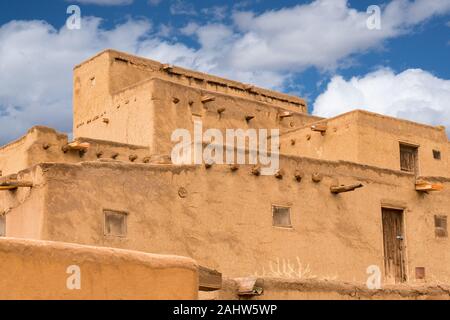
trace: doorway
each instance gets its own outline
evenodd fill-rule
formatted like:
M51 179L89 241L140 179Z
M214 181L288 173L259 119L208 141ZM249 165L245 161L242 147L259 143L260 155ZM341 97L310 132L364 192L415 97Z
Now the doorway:
M385 278L390 282L401 283L406 281L405 249L404 230L403 220L404 216L404 211L402 210L386 208L382 208L383 241L384 248Z

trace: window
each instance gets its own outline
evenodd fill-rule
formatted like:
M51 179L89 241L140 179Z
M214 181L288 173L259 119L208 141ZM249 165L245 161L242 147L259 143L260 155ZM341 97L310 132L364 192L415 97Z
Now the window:
M418 158L418 147L416 146L408 145L404 144L400 144L400 162L401 170L407 172L417 172Z
M292 227L290 215L290 207L272 206L273 220L273 226L277 227L281 227L290 228Z
M416 279L419 280L424 280L425 278L425 268L423 267L416 267L415 269Z
M440 238L444 238L448 237L447 224L447 216L440 215L436 215L435 218L435 233L436 237Z
M105 224L104 225L104 232L106 236L126 237L127 233L127 213L107 210L105 210L104 213Z
M441 160L441 152L438 150L433 150L433 155L434 159L439 160Z
M5 237L6 235L6 216L4 215L0 215L0 237Z

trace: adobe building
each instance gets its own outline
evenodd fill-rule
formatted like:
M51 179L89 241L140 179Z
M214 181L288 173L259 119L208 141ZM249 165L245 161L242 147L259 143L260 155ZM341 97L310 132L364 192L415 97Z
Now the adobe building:
M371 267L379 267L383 285L444 285L450 283L450 247L447 228L447 218L450 207L450 146L445 129L357 110L329 119L309 115L303 99L137 57L108 49L74 68L73 140L49 128L35 126L22 138L0 148L0 234L7 237L133 250L148 253L191 257L200 265L220 271L226 279L245 278L265 279L275 288L266 298L304 298L319 297L303 294L312 287L300 284L295 294L289 293L296 281L326 281L335 283L329 291L363 292ZM179 127L193 131L195 121L201 121L204 129L280 129L280 145L279 152L280 168L275 175L260 175L260 165L176 165L171 162L172 134ZM342 283L351 283L357 287L342 287ZM411 297L397 291L396 296Z

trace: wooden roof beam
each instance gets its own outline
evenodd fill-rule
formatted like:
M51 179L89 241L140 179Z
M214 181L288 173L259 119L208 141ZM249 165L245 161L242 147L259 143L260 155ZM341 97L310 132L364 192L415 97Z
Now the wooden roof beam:
M429 182L422 180L417 180L415 185L416 191L421 192L438 191L442 191L444 188L445 187L441 184L433 184Z
M74 150L75 151L80 151L85 152L90 148L90 144L86 142L75 141L70 143L69 143L62 147L63 152L66 152Z
M336 194L348 192L350 192L363 187L363 184L359 183L357 184L348 185L336 186L332 186L330 189L331 193Z
M316 124L311 126L311 130L314 131L324 133L328 130L326 129L328 129L327 124Z
M29 181L17 181L12 180L8 181L0 182L0 191L9 190L15 190L19 188L29 188L33 187L33 183Z
M220 290L222 287L222 274L215 270L209 269L205 267L199 266L199 290L202 291L213 291Z

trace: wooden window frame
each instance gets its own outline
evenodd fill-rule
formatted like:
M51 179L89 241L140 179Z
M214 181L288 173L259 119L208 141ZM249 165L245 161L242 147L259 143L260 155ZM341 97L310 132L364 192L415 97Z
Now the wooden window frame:
M419 145L409 143L401 141L399 141L399 146L400 166L400 170L404 172L413 173L414 173L418 174L419 170ZM414 168L404 168L403 165L402 154L404 154L404 149L406 149L413 150L414 160Z

